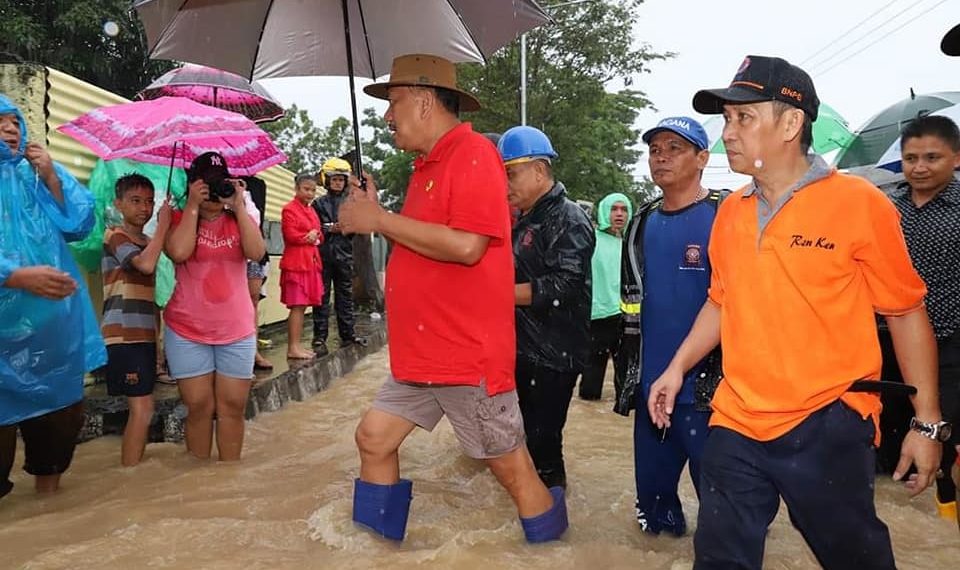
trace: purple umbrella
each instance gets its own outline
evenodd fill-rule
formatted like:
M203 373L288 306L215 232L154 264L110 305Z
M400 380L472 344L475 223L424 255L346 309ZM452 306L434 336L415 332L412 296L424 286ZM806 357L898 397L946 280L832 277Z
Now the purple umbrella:
M210 106L238 113L256 122L266 122L281 118L284 114L283 108L264 87L255 81L250 81L236 74L210 67L194 65L188 65L166 72L135 96L136 100L150 100L162 97L183 97Z

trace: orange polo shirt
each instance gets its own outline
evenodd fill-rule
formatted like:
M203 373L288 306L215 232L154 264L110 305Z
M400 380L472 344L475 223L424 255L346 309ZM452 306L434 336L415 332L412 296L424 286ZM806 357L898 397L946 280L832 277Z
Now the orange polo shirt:
M725 378L715 393L711 425L729 428L755 440L768 441L784 435L812 413L839 399L878 425L881 406L878 394L846 392L854 380L880 378L881 358L874 314L901 315L920 309L927 289L913 267L900 229L899 214L890 200L867 180L834 172L797 190L761 229L760 212L766 206L751 185L732 194L718 211L708 248L713 270L709 299L721 308L721 332Z

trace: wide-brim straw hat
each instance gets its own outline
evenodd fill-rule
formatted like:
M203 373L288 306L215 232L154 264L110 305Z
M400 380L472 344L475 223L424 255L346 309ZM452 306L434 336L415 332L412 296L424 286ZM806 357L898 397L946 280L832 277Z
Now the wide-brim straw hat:
M459 95L461 111L476 111L482 108L477 98L457 86L455 65L442 57L424 54L410 54L397 57L393 61L389 81L364 86L363 90L366 94L379 99L387 100L389 88L399 86L417 86L447 89Z

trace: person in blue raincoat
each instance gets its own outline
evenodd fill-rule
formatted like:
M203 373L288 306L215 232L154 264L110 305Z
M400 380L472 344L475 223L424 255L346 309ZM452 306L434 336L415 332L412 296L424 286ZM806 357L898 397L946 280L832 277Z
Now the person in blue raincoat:
M106 352L85 283L66 243L84 238L94 226L94 196L48 154L47 150L38 143L27 143L26 125L20 110L6 97L0 94L0 498L14 487L9 477L14 461L18 426L25 445L24 470L36 477L37 492L56 491L62 473L66 471L72 460L76 439L83 422L83 374L106 363Z

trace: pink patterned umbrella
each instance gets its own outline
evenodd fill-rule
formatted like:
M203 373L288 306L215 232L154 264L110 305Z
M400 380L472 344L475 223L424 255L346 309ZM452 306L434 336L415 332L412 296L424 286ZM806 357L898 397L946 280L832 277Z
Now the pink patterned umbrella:
M188 65L166 72L137 94L136 100L149 100L165 96L184 97L203 104L232 111L243 115L256 122L265 122L281 118L284 114L283 108L264 87L255 81L250 81L238 75L215 68L196 65Z
M252 176L267 168L285 162L287 157L274 144L268 135L252 121L240 114L208 106L181 97L162 97L158 99L100 107L61 126L58 130L82 143L104 160L127 158L153 164L167 164L186 169L198 155L211 151L220 152L226 159L233 176Z

